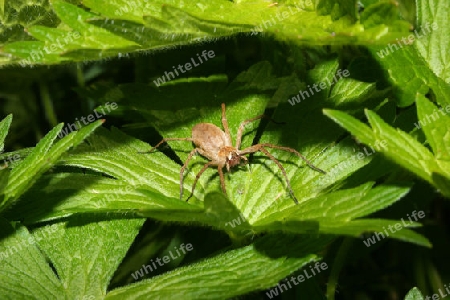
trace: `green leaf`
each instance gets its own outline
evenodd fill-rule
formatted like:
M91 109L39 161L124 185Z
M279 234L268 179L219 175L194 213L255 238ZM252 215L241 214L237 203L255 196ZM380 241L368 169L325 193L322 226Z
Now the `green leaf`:
M107 295L105 299L137 299L141 298L164 299L171 297L181 297L185 299L226 299L256 290L262 290L276 285L278 281L310 262L319 261L320 257L314 254L327 244L331 239L318 239L311 237L303 237L299 239L294 236L284 236L280 235L265 237L248 246L238 249L229 251L201 261L183 268L179 268L175 270L153 278L113 290ZM286 250L286 244L290 246Z
M109 282L139 231L144 221L143 219L128 219L100 221L94 217L69 218L69 222L55 224L56 229L54 233L40 242L39 246L52 263L64 289L65 298L74 299L81 296L102 298L106 293ZM38 230L36 234L41 234Z
M49 1L36 1L30 2L18 0L19 1L6 1L2 0L0 3L0 25L0 44L3 45L8 42L25 40L29 41L33 39L27 34L26 29L34 25L44 25L50 27L57 27L59 20L51 8Z
M417 20L419 28L423 28L424 33L426 33L423 37L417 40L416 47L419 54L427 61L432 72L444 81L447 85L443 84L443 88L450 83L450 48L450 36L447 34L443 34L450 25L450 21L447 12L450 8L450 2L443 0L416 0ZM430 30L430 21L431 23L432 30ZM438 103L444 105L443 101ZM450 104L448 100L445 104Z
M424 300L424 298L421 292L420 291L417 287L414 287L408 292L404 299L405 300Z
M12 114L10 114L0 122L0 153L4 151L4 141L8 133L12 120Z
M366 232L375 232L384 233L386 237L393 238L412 243L426 247L431 248L432 246L428 239L417 233L404 227L400 221L396 220L370 219L362 219L345 223L325 222L322 226L321 231L324 233L333 234L348 235L357 237ZM409 222L408 227L417 227L421 226L419 223ZM395 228L396 225L402 225L401 231L392 229L394 232L388 230L388 228ZM373 236L371 240L375 241L375 236ZM365 246L371 245L369 243Z
M352 22L355 22L357 19L357 1L353 0L340 0L336 1L328 0L319 0L316 4L317 9L320 14L331 14L332 18L335 20L345 16L349 17Z
M108 212L127 212L164 221L179 222L208 226L236 233L244 231L263 232L279 231L300 233L319 232L327 226L334 229L333 233L349 234L355 236L365 231L361 226L353 226L347 223L382 209L397 201L409 190L409 186L380 186L373 189L371 182L352 189L336 191L349 175L368 163L372 157L358 158L348 150L348 139L343 141L323 155L318 165L330 173L324 175L298 163L287 163L294 159L292 154L269 149L283 164L296 196L301 202L295 206L286 189L285 180L275 162L261 155L252 163L251 170L237 170L227 176L226 183L229 200L219 193L220 185L216 169L208 169L200 178L193 196L189 203L179 200L179 174L180 166L159 152L140 154L150 147L113 128L112 131L100 130L63 160L62 164L87 168L112 176L116 180L83 175L61 174L41 184L49 187L43 191L34 190L24 197L27 201L8 214L12 217L20 211L32 222L59 218L75 213L99 211ZM199 123L212 123L222 127L220 106L221 98L226 98L229 102L225 108L232 137L236 136L240 122L249 118L248 110L260 115L269 99L264 93L275 90L275 79L270 77L270 65L263 63L254 66L240 75L225 90L222 80L175 80L159 88L164 101L150 105L141 100L152 89L144 85L127 85L119 87L125 103L120 103L121 108L138 107L144 118L155 125L163 137L185 137L191 135L190 128ZM313 99L306 99L294 107L302 108L301 125L294 121L299 118L288 105L279 105L273 119L286 121L279 135L280 125L271 123L261 138L261 142L284 145L299 149L308 159L314 153L320 153L327 144L321 145L319 141L327 138L331 144L343 131L329 122L313 134L308 128L314 128L317 119L322 117L317 102L327 97L327 92L312 94ZM319 81L334 76L328 71L337 69L336 61L330 61L319 66L310 73ZM189 153L193 149L191 143L172 140L169 144L183 162ZM195 176L205 162L202 158L196 165L193 159L189 165L191 169L185 177L183 188L189 192ZM36 195L49 201L46 207L54 207L52 212L46 212L29 203ZM249 124L243 139L243 147L251 146L255 134ZM182 94L185 102L174 111L172 102ZM346 94L345 86L354 92L355 81L347 81L348 85L341 85L338 89ZM369 132L367 142L373 136L369 127L358 124L355 128ZM201 87L194 93L187 91L194 85ZM68 195L65 201L58 200L61 192ZM217 93L222 95L213 102L209 100ZM83 185L89 182L91 189L83 190ZM246 95L247 90L253 91L251 96ZM369 228L380 229L372 223ZM298 125L305 129L298 133ZM323 207L333 207L331 212ZM329 223L330 218L338 223ZM337 101L340 106L343 100Z
M59 27L39 25L28 27L27 31L36 41L13 40L4 46L4 64L18 63L22 66L40 64L54 64L69 61L97 60L114 56L124 57L133 51L143 51L181 45L212 41L239 33L245 33L253 35L261 33L272 35L279 40L310 45L341 44L383 44L396 38L402 37L408 30L409 24L399 19L395 6L391 5L389 24L371 21L367 22L367 28L357 20L355 0L341 0L337 6L330 6L332 1L323 1L325 10L321 9L319 4L319 12L314 11L312 3L308 1L270 5L264 0L248 1L202 0L196 3L173 1L151 1L138 0L131 2L120 0L112 1L83 0L83 7L59 0L52 0L52 6L61 22ZM382 15L382 11L374 10L372 18Z
M324 109L324 114L329 117L338 124L349 131L355 136L363 143L371 145L372 140L373 142L374 135L371 130L370 127L361 122L354 117L344 112L333 110Z
M50 294L55 299L74 299L80 297L90 297L101 298L105 296L108 284L120 262L125 255L143 223L143 219L131 219L99 221L98 218L86 217L72 218L67 222L40 227L31 234L22 226L15 230L4 220L0 218L2 228L8 228L10 232L8 237L4 238L0 241L1 248L0 257L0 278L2 282L0 289L2 296L7 298L22 299L36 298L43 299L48 298ZM48 260L53 264L56 274L49 265Z
M47 299L50 297L53 299L62 299L63 290L63 286L56 275L54 274L45 257L37 246L40 240L48 238L52 240L55 225L49 226L45 226L40 230L40 234L32 233L31 235L25 227L21 226L15 229L4 219L0 217L0 225L2 229L2 233L0 241L0 279L2 283L0 286L0 294L6 299Z
M437 107L422 95L418 95L416 100L418 117L419 121L417 127L421 128L424 132L437 160L450 161L450 116L447 115L450 113L450 104L444 107L438 109Z
M397 104L402 107L410 106L416 97L416 93L423 95L433 92L436 97L437 102L442 106L450 104L450 87L448 83L450 82L450 55L448 50L449 38L448 34L442 34L449 26L449 22L447 12L449 8L449 1L441 0L420 0L416 2L417 4L417 28L407 37L397 39L384 47L372 47L371 52L383 68L386 76L394 88L394 92L397 97Z
M372 147L377 147L377 150L381 152L394 162L417 175L431 184L436 186L444 195L449 196L448 186L450 175L450 166L447 160L438 159L442 157L447 157L446 154L438 154L437 149L440 152L447 148L448 140L448 132L444 129L426 129L427 138L430 139L433 148L435 148L436 156L420 143L411 136L399 129L395 129L387 124L376 114L370 110L366 110L366 115L372 128L371 129L358 120L342 112L328 110L324 110L324 113L340 125L348 130L362 142ZM421 124L425 124L424 119L426 115L428 120L429 112L435 108L418 94L418 101L419 117ZM440 119L441 124L444 128L448 127L448 117Z
M391 2L379 2L366 8L361 15L361 23L367 28L371 28L376 26L385 24L390 25L398 20L398 4ZM356 2L354 6L356 8Z
M79 144L98 127L102 124L103 120L99 120L94 122L76 132L73 132L63 138L54 145L53 144L59 132L62 128L64 124L60 124L50 131L37 145L31 154L21 161L20 165L19 165L11 171L9 182L5 189L5 198L0 205L0 211L3 210L10 205L31 186L42 174L53 166L64 152L66 152L69 148L77 146Z

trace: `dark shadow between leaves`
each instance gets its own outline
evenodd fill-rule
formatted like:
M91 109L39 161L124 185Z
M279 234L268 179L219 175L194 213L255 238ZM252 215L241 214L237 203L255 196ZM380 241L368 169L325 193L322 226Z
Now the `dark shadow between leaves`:
M274 258L286 257L299 258L318 253L322 251L324 247L331 243L336 237L331 235L303 235L279 233L277 234L269 234L257 240L254 244L255 249L260 252L269 257Z

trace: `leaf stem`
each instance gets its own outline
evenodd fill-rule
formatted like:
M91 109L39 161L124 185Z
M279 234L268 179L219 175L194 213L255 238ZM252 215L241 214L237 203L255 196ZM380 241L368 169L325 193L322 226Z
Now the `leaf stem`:
M345 257L350 248L353 243L354 238L345 238L340 247L336 255L336 257L331 270L329 279L327 285L327 289L326 294L327 300L334 300L335 292L340 271L344 265L345 261Z

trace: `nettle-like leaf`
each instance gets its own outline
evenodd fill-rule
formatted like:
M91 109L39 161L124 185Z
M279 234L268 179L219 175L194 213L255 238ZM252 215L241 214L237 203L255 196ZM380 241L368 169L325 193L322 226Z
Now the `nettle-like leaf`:
M292 235L281 235L277 236L267 236L260 239L252 245L229 251L224 254L203 260L199 262L138 283L129 285L112 291L107 295L105 299L143 299L147 298L164 299L171 297L182 297L186 299L226 299L256 290L263 290L276 285L281 277L283 278L310 262L320 260L320 256L310 253L316 253L329 242L329 238L319 238L304 236L301 240ZM286 249L285 245L291 245Z
M1 168L0 169L0 201L3 201L4 197L4 190L8 183L10 170L6 169L7 165L6 161L2 161L0 164ZM8 133L12 120L12 115L10 114L4 119L0 122L0 152L1 154L4 150L4 141ZM4 156L0 156L2 160Z
M417 27L409 36L397 39L386 46L370 47L372 53L375 59L379 62L392 86L397 98L397 104L402 107L410 106L416 97L416 93L423 95L432 94L436 97L436 101L442 106L450 104L450 71L450 52L448 48L450 43L450 37L447 31L449 24L448 13L450 2L443 0L417 0Z
M191 223L225 230L231 234L285 231L293 233L314 232L358 236L367 231L378 231L395 221L360 219L397 201L409 191L409 186L380 185L374 188L373 183L359 184L343 190L339 190L352 174L369 163L374 156L369 155L359 158L351 151L349 139L344 139L337 146L327 149L344 131L322 116L321 105L333 87L329 87L296 104L279 104L273 116L273 120L283 120L286 124L270 124L264 131L260 142L292 147L305 155L311 162L328 173L322 174L310 168L292 153L268 148L284 167L300 205L295 204L287 189L285 179L277 165L265 155L255 153L250 168L239 168L225 175L228 199L220 192L220 184L216 168L208 168L200 178L190 202L185 202L196 175L207 161L199 156L193 158L188 166L183 184L184 194L183 200L179 199L180 166L159 150L151 153L141 153L149 150L150 146L113 128L110 132L101 128L83 144L62 159L61 164L89 169L114 177L110 180L97 175L63 174L43 178L44 189L34 189L27 194L23 203L15 206L7 215L12 219L19 212L30 223L64 217L74 213L105 212L127 212L164 221ZM144 85L128 84L120 87L119 110L135 109L166 138L191 136L191 127L199 123L212 123L222 128L220 102L226 102L226 112L233 143L240 123L244 120L263 113L270 100L270 95L277 95L277 79L272 77L269 63L260 63L241 74L227 86L220 77L171 81L158 89ZM337 61L333 60L320 65L310 73L315 80L324 81L338 69ZM183 163L193 148L190 141L174 141L168 143ZM428 240L405 228L393 237L429 246ZM258 122L246 125L241 148L252 146ZM361 89L355 89L354 81L347 81L348 92L342 84L338 89L347 95L361 95ZM35 197L46 200L46 206L53 210L44 210L36 206ZM159 98L159 102L144 101L150 94ZM184 100L175 106L173 102L181 96ZM320 117L323 123L321 127L315 127ZM68 195L61 201L60 193Z
M418 94L416 99L418 116L419 122L415 124L417 128L421 128L427 138L433 152L402 130L393 128L387 124L376 114L369 110L365 111L367 117L372 128L371 128L355 118L345 113L332 110L325 110L325 114L341 126L350 132L362 142L373 147L384 141L385 147L380 147L380 151L390 159L404 168L414 173L434 186L444 195L450 197L450 167L449 156L450 142L449 135L450 117L447 115L450 111L449 105L438 110L436 106L423 96Z
M25 227L21 226L15 229L2 220L2 228L9 228L12 233L0 241L0 278L2 283L0 290L3 297L10 299L27 299L32 298L43 299L51 297L53 299L102 299L106 294L106 290L112 276L137 234L144 221L143 219L101 220L90 217L77 217L65 222L40 227L31 234ZM56 275L49 264L48 259L53 265Z
M29 155L25 158L10 172L7 185L3 187L3 198L0 204L0 212L4 210L16 200L39 179L42 174L48 170L58 161L62 154L69 149L78 145L102 123L101 119L75 132L71 133L55 143L54 142L59 132L60 132L64 124L60 124L50 131L37 145Z
M3 152L4 150L4 141L8 133L12 120L12 115L10 114L4 119L0 122L0 152Z
M424 300L424 298L422 294L418 288L416 287L414 287L408 292L404 299L407 300Z
M24 29L34 25L41 25L51 27L56 27L60 21L52 10L49 1L45 0L29 1L18 0L16 1L6 1L2 0L0 3L0 25L0 44L3 45L8 42L34 39L25 33ZM7 57L1 57L0 61L6 61Z
M4 54L3 64L18 63L23 66L41 64L54 64L66 61L74 61L97 60L114 56L123 56L134 51L143 51L214 40L238 33L259 34L269 34L280 40L303 44L323 45L328 44L384 44L408 33L409 23L400 20L394 3L376 4L363 13L362 23L357 19L354 0L341 0L344 10L340 10L337 15L330 11L322 11L318 14L309 0L292 3L269 4L265 1L238 1L234 2L223 0L193 2L173 1L146 1L142 0L128 1L123 0L107 1L83 1L84 7L79 7L61 0L52 0L51 4L61 23L57 28L38 25L25 28L35 41L19 41L7 43L3 48ZM374 22L386 16L387 9L396 20L388 20L388 23ZM353 6L353 12L348 11Z

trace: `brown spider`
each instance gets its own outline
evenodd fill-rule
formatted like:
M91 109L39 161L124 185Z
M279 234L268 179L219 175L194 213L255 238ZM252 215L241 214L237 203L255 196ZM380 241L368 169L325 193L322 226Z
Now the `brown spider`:
M198 153L209 160L198 173L193 184L191 194L186 201L188 201L193 194L198 180L203 173L208 167L217 166L220 178L222 191L226 194L225 182L222 170L225 166L228 172L233 167L241 164L241 160L248 162L247 158L244 155L260 151L266 155L273 161L274 161L281 170L286 180L289 191L296 204L299 204L293 192L285 170L278 160L269 153L265 148L272 148L287 151L295 154L307 163L311 168L324 174L327 173L316 167L311 163L302 155L294 149L275 145L268 143L257 144L244 149L240 150L242 135L246 124L260 119L267 116L260 115L242 122L238 129L236 141L236 146L233 146L225 111L225 104L222 102L222 123L224 131L215 125L210 123L200 123L195 125L192 129L192 138L166 138L162 140L148 152L151 152L165 142L170 141L190 141L194 143L196 148L191 151L188 156L180 171L180 199L182 199L183 189L182 184L185 170L189 162L194 155Z

